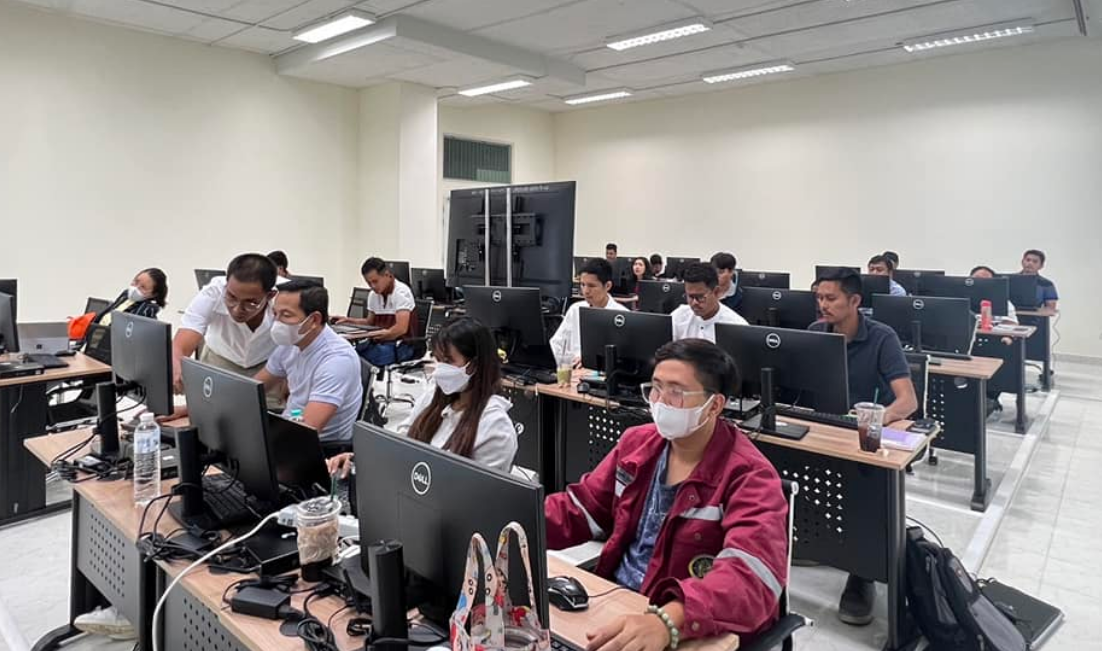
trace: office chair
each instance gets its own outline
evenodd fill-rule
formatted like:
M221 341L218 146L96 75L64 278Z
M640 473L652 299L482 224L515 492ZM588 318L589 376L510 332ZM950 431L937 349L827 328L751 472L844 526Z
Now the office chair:
M386 366L381 369L382 377L385 383L385 395L374 397L375 407L384 424L388 421L386 413L389 406L396 402L414 405L416 401L410 394L395 394L393 390L394 376L410 373L423 369L427 361L425 357L428 350L428 340L426 334L433 325L433 301L429 300L417 299L415 310L417 318L415 329L411 336L401 340L402 345L412 346L414 351L413 357L410 361L400 362Z
M905 352L910 369L912 382L915 390L918 409L909 417L914 420L925 418L928 411L927 400L928 400L929 354ZM937 465L936 451L931 447L927 451L929 455L928 464ZM907 472L912 473L912 464L908 464ZM921 459L921 455L917 458Z
M812 621L798 614L789 611L789 593L786 585L778 602L779 617L772 627L744 646L740 646L741 651L765 651L779 647L786 651L793 650L793 634L800 628L812 625ZM791 583L791 564L793 549L794 516L796 497L799 493L799 483L781 478L782 490L788 503L787 534L788 539L787 574Z
M347 311L346 316L352 318L366 318L367 314L367 299L370 294L370 290L363 288L354 288Z

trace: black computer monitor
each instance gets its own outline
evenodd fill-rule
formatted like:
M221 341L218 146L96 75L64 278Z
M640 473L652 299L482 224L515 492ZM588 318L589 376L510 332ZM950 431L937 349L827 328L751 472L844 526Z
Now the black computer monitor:
M215 454L222 469L243 485L246 493L268 507L273 507L279 503L279 491L276 478L274 452L269 444L268 417L263 384L255 380L184 357L181 361L182 375L191 426L197 428L198 440L207 451ZM116 359L119 353L115 349L112 353Z
M547 569L543 486L520 479L426 444L361 422L354 426L354 451L357 459L370 459L370 472L358 472L356 480L360 541L398 540L402 545L402 558L410 576L409 606L419 606L424 614L437 623L448 618L464 582L469 541L474 533L480 533L494 551L500 531L511 522L517 522L526 531L536 604L530 604L546 627L549 620L546 585ZM508 586L515 603L527 603L527 584L517 579ZM510 553L510 577L523 577L522 560L515 548ZM360 555L364 572L369 572L367 551Z
M1006 274L1009 285L1009 300L1017 309L1032 310L1040 306L1037 289L1038 285L1038 279L1037 275L1021 274Z
M737 281L740 287L744 288L755 287L786 289L790 289L790 274L787 272L768 272L745 270L738 270Z
M18 330L15 318L15 298L6 292L0 292L0 351L7 352L19 351Z
M897 333L902 343L910 346L917 352L948 353L956 355L966 355L970 353L976 325L968 299L919 296L892 296L876 295L873 300L873 318L890 327Z
M682 282L645 280L640 282L637 307L638 311L656 314L670 314L681 305L686 304L686 296L684 286Z
M633 386L649 380L653 370L655 352L673 338L671 317L664 315L583 307L580 311L580 332L583 367L604 372L609 395L617 393L620 386Z
M393 261L387 260L386 262L388 267L396 279L406 284L407 286L411 284L411 272L410 263L407 261Z
M597 259L603 259L603 255L600 258L592 256L575 256L573 259L573 263L574 279L580 275L582 269L588 264L590 260Z
M522 287L469 286L464 288L465 294L466 315L476 319L494 331L500 348L505 350L510 363L515 365L546 369L555 369L555 360L549 345L544 325L541 289Z
M612 263L612 284L611 293L624 296L633 294L635 289L636 281L632 267L634 262L634 258L624 257L618 257Z
M18 279L0 279L0 293L7 294L12 297L12 318L13 322L18 323Z
M321 286L325 287L324 277L308 275L293 274L288 276L290 280L299 281L305 281L312 282Z
M871 308L872 302L872 298L874 294L890 294L890 284L891 280L890 276L870 274L861 274L862 288L862 298L861 307Z
M809 430L804 426L775 421L775 404L780 403L832 414L846 414L851 407L848 392L847 355L845 336L838 334L725 324L717 324L716 329L716 344L735 358L741 377L740 397L760 397L763 413L745 422L743 427L790 438L801 438Z
M443 269L421 268L411 268L411 281L410 285L415 297L424 300L432 300L438 303L446 303L450 298Z
M112 368L116 390L135 394L143 400L146 409L158 415L170 415L174 410L171 353L171 324L153 319L117 311L112 317L110 328Z
M903 286L909 295L921 295L923 286L922 281L924 277L933 276L945 276L945 270L898 269L894 271L893 277L896 282Z
M226 271L221 269L195 269L194 271L199 290L201 289L210 283L213 278L227 275Z
M1006 316L1009 297L1009 282L1006 277L990 278L973 278L969 276L927 276L922 280L923 295L938 297L956 297L969 299L972 311L978 314L981 310L981 302L986 299L992 303L992 314L996 316Z
M827 275L831 275L836 273L840 270L847 270L859 275L863 272L860 267L843 265L815 265L815 281Z
M700 257L671 257L666 258L666 264L664 268L663 275L680 280L682 280L685 269L691 264L701 262ZM649 258L643 258L648 260L649 267Z
M805 330L817 319L817 301L814 292L806 290L774 289L761 287L744 287L743 292L743 299L737 311L749 324L779 328Z

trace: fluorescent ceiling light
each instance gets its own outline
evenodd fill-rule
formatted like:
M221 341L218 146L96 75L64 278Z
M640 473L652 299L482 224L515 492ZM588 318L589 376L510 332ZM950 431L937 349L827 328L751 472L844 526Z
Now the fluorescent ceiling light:
M606 44L609 48L620 51L640 46L648 45L709 31L712 26L708 20L701 18L694 18L664 25L609 39Z
M336 15L293 33L293 39L310 43L318 43L374 23L376 19L374 15L363 11L353 9Z
M762 63L735 69L705 73L702 77L703 81L710 84L719 83L756 77L794 71L795 67L793 63L788 61L778 61L780 62Z
M907 52L914 53L938 48L986 41L996 39L1027 34L1034 32L1034 26L1027 20L947 33L932 35L902 42L902 46Z
M469 97L474 97L482 95L496 93L524 87L531 85L532 81L531 77L516 76L503 81L469 87L458 90L459 94Z
M569 105L581 105L596 102L614 100L629 97L632 95L631 91L625 88L603 91L598 93L569 97L564 99L564 102Z

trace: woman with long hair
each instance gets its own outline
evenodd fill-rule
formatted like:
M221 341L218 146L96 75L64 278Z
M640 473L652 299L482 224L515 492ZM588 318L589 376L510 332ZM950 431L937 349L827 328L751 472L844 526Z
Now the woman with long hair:
M462 317L447 323L433 338L433 355L437 363L431 381L406 420L396 430L417 440L471 459L483 465L508 472L512 467L517 447L517 434L508 413L511 403L498 394L501 388L501 364L495 339L490 330L475 319ZM330 473L340 469L342 476L347 475L352 455L347 453L329 459Z
M107 308L96 316L93 322L105 326L110 325L111 315L115 310L150 318L157 318L160 311L166 305L168 292L167 276L160 268L147 268L137 273L130 283Z

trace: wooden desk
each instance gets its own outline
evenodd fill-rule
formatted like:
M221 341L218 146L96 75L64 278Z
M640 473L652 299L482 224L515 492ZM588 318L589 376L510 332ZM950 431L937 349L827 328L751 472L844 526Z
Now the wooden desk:
M1016 326L1012 330L994 329L989 331L977 330L972 351L973 356L991 357L1001 359L1004 363L988 381L988 388L990 393L1011 393L1015 395L1016 416L1015 421L1015 431L1023 435L1027 429L1025 367L1027 342L1037 331L1036 326Z
M1032 325L1037 327L1037 334L1026 341L1026 360L1035 361L1041 362L1043 367L1041 381L1041 386L1044 391L1049 391L1052 387L1051 352L1051 321L1059 315L1058 309L1041 308L1033 310L1019 310L1017 314L1022 325Z
M112 368L78 352L75 356L61 358L70 365L64 368L47 370L41 375L1 379L0 381L0 432L0 506L0 524L5 524L68 507L68 502L46 505L45 469L33 459L24 447L24 441L45 432L50 422L50 406L47 392L53 384L68 381L109 379Z
M974 457L974 489L970 504L972 510L985 511L991 497L986 465L986 414L987 384L1003 364L1003 360L990 357L973 356L969 361L934 357L929 369L929 380L927 388L927 416L939 422L941 427L940 433L932 445L929 463L936 464L937 458L934 449L939 448L970 454Z

